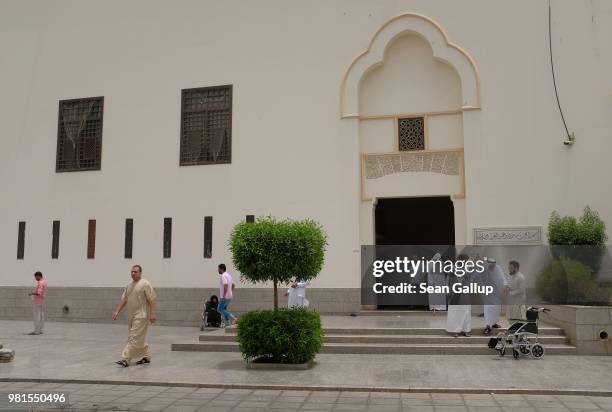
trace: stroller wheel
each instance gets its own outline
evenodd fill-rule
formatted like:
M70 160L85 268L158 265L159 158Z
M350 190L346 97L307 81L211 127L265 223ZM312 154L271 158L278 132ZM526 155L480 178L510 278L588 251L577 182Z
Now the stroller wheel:
M504 355L505 357L505 347L504 347L500 349L499 350L499 355L503 357Z
M538 359L542 358L544 355L544 348L541 344L537 343L536 343L532 345L531 349L531 353L533 357L533 358Z
M513 349L513 358L518 360L520 355L520 353L515 349Z

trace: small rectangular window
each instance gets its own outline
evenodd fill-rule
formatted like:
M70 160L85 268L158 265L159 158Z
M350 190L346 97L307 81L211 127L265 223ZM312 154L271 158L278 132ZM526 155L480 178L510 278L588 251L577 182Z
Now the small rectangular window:
M89 220L88 223L88 231L87 254L87 258L90 259L94 259L95 257L95 252L96 230L96 220Z
M212 216L206 216L204 219L204 255L203 253L204 258L212 258L212 238L213 220Z
M52 259L58 259L59 253L60 228L60 221L58 220L54 220L52 226L52 246L51 255Z
M22 260L24 259L25 239L25 234L26 222L22 221L20 221L18 225L18 234L17 255L17 259Z
M246 223L254 223L255 221L255 216L253 215L246 215Z
M424 117L415 117L413 118L402 118L398 119L398 133L399 151L425 150L425 121Z
M127 218L125 222L125 241L124 256L127 260L132 258L133 241L133 218Z
M172 229L172 218L164 218L164 222L163 243L163 258L170 258L171 256Z

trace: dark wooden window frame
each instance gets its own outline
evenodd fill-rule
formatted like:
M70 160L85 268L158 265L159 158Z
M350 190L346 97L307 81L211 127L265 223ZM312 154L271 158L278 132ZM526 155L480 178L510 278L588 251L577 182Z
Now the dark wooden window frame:
M179 165L184 166L209 165L214 164L230 164L232 156L232 142L233 138L232 134L233 114L233 85L224 85L203 87L184 89L181 90L181 110L180 133L180 142ZM202 160L194 161L186 161L184 160L186 148L185 149L184 134L185 113L189 113L185 109L185 94L188 92L212 90L222 88L229 88L229 115L230 119L228 129L229 136L227 144L228 155L226 159L211 161ZM201 110L194 110L190 112L207 112L209 109L203 109Z
M103 131L104 117L104 96L98 96L96 97L92 97L60 100L58 107L58 129L57 136L56 159L56 173L82 171L92 171L101 170L102 156ZM99 99L100 109L100 119L99 136L93 137L97 140L96 145L96 149L99 153L99 155L94 166L88 167L79 167L78 165L69 167L61 165L64 163L62 155L62 144L63 146L62 131L63 124L62 109L63 105L83 101L94 101Z
M23 260L24 258L25 244L25 238L26 222L21 220L18 224L18 232L17 253L17 259L19 260Z
M91 218L88 222L88 230L87 253L87 259L94 259L95 257L96 230L96 220Z

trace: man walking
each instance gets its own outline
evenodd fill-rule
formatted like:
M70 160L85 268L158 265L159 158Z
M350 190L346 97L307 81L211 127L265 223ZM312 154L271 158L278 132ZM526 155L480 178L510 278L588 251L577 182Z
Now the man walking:
M33 310L34 331L28 334L31 335L38 335L43 334L44 322L44 301L46 296L47 290L47 283L40 271L38 271L34 274L37 284L36 288L28 295L32 296Z
M112 316L112 321L116 320L120 312L127 306L127 317L129 333L128 341L122 352L122 360L115 362L124 367L129 367L131 358L142 358L135 363L140 364L147 364L151 362L151 355L148 346L145 341L149 322L152 324L156 321L155 310L155 301L156 297L155 292L148 280L142 278L142 267L139 265L134 265L131 270L132 282L126 286L121 298L121 302L117 307Z
M231 276L226 270L225 264L218 264L218 272L220 276L219 289L219 294L220 298L218 310L224 318L224 325L227 326L235 323L236 318L228 309L233 297L233 293L235 285Z

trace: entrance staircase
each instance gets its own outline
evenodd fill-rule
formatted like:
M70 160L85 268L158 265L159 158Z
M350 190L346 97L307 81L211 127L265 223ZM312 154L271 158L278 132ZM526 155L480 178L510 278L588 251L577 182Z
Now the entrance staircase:
M494 350L488 348L487 343L490 337L482 335L480 330L474 330L472 337L452 337L442 328L404 327L395 328L379 327L356 328L350 327L324 327L325 337L321 353L328 354L368 354L409 355L413 354L434 355L484 355L497 354ZM174 351L233 352L239 352L238 344L236 340L237 332L235 327L229 327L224 330L207 331L200 334L198 341L175 343L170 347ZM557 355L576 355L576 347L569 345L569 340L560 328L551 326L540 326L539 341L545 346L546 354ZM491 336L493 336L502 329L496 329Z

